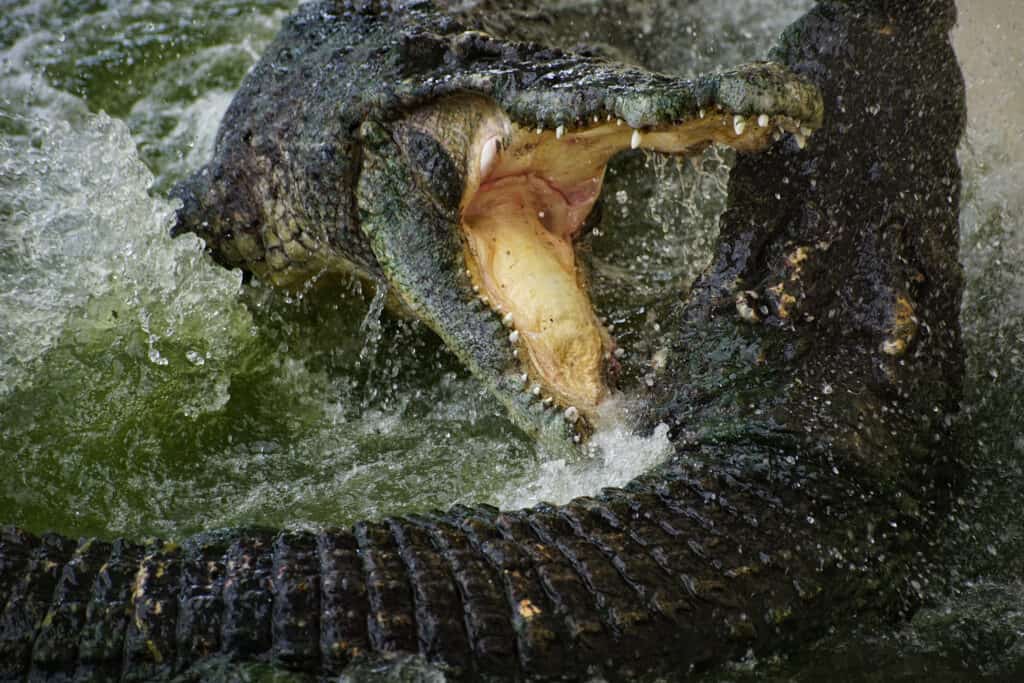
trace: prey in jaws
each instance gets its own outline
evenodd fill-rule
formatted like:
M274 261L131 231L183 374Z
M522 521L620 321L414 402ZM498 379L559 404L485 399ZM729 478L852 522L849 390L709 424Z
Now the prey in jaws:
M402 306L427 324L506 408L513 423L546 443L586 440L599 407L609 398L614 341L594 312L574 246L599 195L607 162L620 151L640 148L666 154L693 155L715 142L753 153L788 135L800 146L822 122L823 103L816 88L776 63L762 62L688 80L536 44L501 40L435 10L429 2L304 3L288 21L239 89L220 126L212 160L171 192L183 202L171 234L192 232L204 239L216 260L283 287L298 288L324 273L347 272L384 284Z

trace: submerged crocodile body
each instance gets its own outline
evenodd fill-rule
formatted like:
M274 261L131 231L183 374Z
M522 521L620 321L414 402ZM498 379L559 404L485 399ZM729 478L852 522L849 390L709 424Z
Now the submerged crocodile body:
M956 492L960 466L952 433L963 369L958 317L962 279L956 257L960 179L955 151L964 125L963 82L947 36L955 16L950 2L897 3L868 1L821 3L786 32L774 57L784 66L758 66L688 85L617 66L616 76L632 81L594 111L592 95L612 82L574 90L550 75L505 88L500 64L478 76L460 70L459 54L497 61L561 60L576 77L605 63L468 33L418 4L396 15L308 4L289 24L228 114L215 162L181 189L183 218L212 241L220 260L286 280L336 250L371 277L385 276L407 305L439 331L500 397L521 394L502 383L521 360L480 341L498 336L502 319L469 304L484 279L457 214L467 212L465 185L499 154L525 153L499 130L461 141L425 134L452 112L434 105L455 98L458 121L479 108L482 91L518 124L542 128L535 143L566 139L592 115L621 117L647 139L670 127L720 116L727 142L743 141L749 125L762 154L741 157L733 169L714 262L666 325L675 342L648 418L670 424L675 456L620 489L607 489L565 505L506 512L482 506L358 523L351 529L273 532L255 529L213 532L177 544L87 541L6 529L0 538L0 679L129 680L226 675L236 662L253 661L324 677L414 654L454 679L632 679L645 673L684 676L736 657L791 647L851 618L902 615L916 604L928 583L929 540L941 530L946 502ZM348 50L314 40L324 56L364 63L376 79L384 68L459 66L421 92L390 87L362 100L363 112L401 112L393 118L345 124L362 142L342 148L347 138L282 150L274 141L305 125L335 127L305 101L271 127L253 130L237 122L258 92L283 97L269 72L301 71L310 91L359 94L360 83L325 83L303 62L283 63L288 41L337 21L371 32L374 21L390 21L399 52ZM571 423L541 403L511 404L524 424ZM309 196L295 179L320 179L355 193ZM408 39L409 17L432 21L427 37ZM311 236L294 227L319 221L335 229ZM263 165L223 160L250 148ZM796 117L821 127L806 141ZM415 270L420 252L444 265Z

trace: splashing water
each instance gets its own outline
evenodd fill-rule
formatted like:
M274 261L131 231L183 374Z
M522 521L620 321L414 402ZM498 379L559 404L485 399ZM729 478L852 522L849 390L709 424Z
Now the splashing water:
M594 458L572 464L538 451L513 427L437 340L418 323L383 316L358 283L331 283L291 297L213 266L194 237L166 238L173 205L162 198L169 185L208 158L219 119L241 79L294 2L260 3L255 9L233 0L69 4L52 0L13 0L0 17L0 472L0 521L72 534L164 534L179 537L202 528L251 523L344 523L360 517L476 502L513 506L562 501L626 482L666 457L670 450L664 428L639 438L620 420L596 433ZM1024 59L1015 41L1024 17L1012 0L961 4L962 26L955 35L967 76L971 120L961 156L965 174L961 248L967 279L963 317L969 368L965 406L976 476L959 509L963 538L949 539L949 572L957 578L984 578L971 606L943 599L906 631L840 642L843 648L873 653L880 637L901 657L943 647L931 629L942 616L975 615L974 607L1016 604L1013 570L1024 556L1024 526L1015 511L1024 479L1024 201L1019 179L1024 171L1024 96L1018 78ZM627 394L642 394L656 381L667 308L706 263L724 200L730 155L713 149L693 166L637 153L618 158L608 170L602 218L587 239L595 303L624 349L622 385ZM686 40L641 40L643 58L686 74L754 58L810 3L803 0L746 0L724 6L654 0L630 6L652 26L671 17ZM562 3L581 17L552 28L575 36L592 4ZM821 668L795 663L779 679L814 680ZM727 673L727 680L772 679L764 665ZM983 629L1012 634L1013 621L990 617Z

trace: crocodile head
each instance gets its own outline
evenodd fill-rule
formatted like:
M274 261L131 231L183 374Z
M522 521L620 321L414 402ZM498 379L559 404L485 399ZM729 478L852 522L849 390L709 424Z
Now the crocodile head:
M600 194L606 164L619 151L639 148L667 154L694 155L716 141L752 153L787 134L801 144L821 120L823 107L816 89L775 63L756 63L690 81L528 43L505 41L453 22L418 4L393 13L370 9L338 16L315 4L292 19L244 83L222 125L213 162L175 191L185 201L175 231L192 230L205 238L221 262L241 266L271 281L293 286L324 270L353 269L384 284L396 300L432 328L508 409L512 420L529 433L557 442L586 439L592 420L608 396L614 342L593 311L575 245Z

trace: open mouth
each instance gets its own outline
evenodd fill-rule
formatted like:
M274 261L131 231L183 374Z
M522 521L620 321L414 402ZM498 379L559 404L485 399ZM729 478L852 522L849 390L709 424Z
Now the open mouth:
M613 373L615 342L591 306L586 279L573 246L600 194L607 162L619 151L640 148L668 154L696 155L716 141L745 152L762 149L788 131L801 147L811 131L793 118L765 114L743 117L718 107L672 125L635 129L609 115L594 117L580 128L548 130L519 126L496 106L479 127L471 143L469 171L461 204L461 230L467 267L479 297L505 322L514 352L522 364L524 388L541 397L545 405L558 404L572 423L581 417L591 417L610 394L610 377Z

